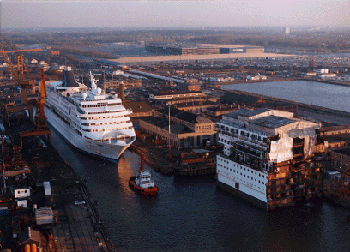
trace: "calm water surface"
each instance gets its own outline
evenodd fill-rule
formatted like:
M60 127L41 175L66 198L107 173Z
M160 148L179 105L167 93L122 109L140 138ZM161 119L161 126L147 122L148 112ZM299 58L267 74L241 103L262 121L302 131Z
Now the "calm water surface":
M52 131L52 143L64 158L82 178L87 179L87 184L94 200L98 200L100 215L118 252L129 251L349 251L350 243L350 224L346 220L349 210L324 203L310 207L287 209L274 212L266 212L253 206L248 203L217 188L214 180L210 177L203 178L181 179L171 176L165 176L154 172L154 177L159 187L159 196L149 198L137 195L129 188L128 180L139 168L140 162L139 155L126 151L117 163L100 160L81 153L67 145L56 133Z
M238 90L247 92L260 94L282 99L291 100L307 104L322 106L323 107L337 110L350 112L350 87L341 86L324 83L309 81L277 81L275 82L263 82L251 83L237 84L222 86L223 89L232 90Z

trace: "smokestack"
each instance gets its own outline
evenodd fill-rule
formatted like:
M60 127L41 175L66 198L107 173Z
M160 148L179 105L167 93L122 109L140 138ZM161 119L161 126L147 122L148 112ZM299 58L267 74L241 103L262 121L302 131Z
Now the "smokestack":
M122 101L123 105L125 103L124 88L124 83L120 83L119 86L119 96Z

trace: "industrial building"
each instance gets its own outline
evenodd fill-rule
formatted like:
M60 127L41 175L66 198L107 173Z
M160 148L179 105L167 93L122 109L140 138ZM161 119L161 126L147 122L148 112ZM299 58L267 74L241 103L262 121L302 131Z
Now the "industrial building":
M336 170L337 171L344 172L350 165L350 148L337 148L339 149L334 149L330 150L331 160L332 169Z
M169 141L169 134L171 141L171 146L178 149L181 149L197 147L203 147L209 144L212 144L216 142L216 135L217 131L215 128L215 123L210 120L210 119L187 112L178 110L172 107L170 110L166 109L155 111L155 117L147 117L139 119L139 126L141 131L153 136L155 139L160 140ZM170 135L169 132L169 122L170 124ZM170 113L170 119L168 118Z
M146 50L155 53L165 55L199 55L220 54L243 53L264 53L264 47L260 46L233 45L227 45L205 44L191 45L185 44L187 45L181 44L170 44L166 45L162 44L150 44L146 46Z
M155 105L170 105L180 103L203 102L209 100L215 102L217 102L217 98L212 97L208 97L205 93L198 91L189 91L187 92L176 92L168 93L154 92L149 94L149 100Z

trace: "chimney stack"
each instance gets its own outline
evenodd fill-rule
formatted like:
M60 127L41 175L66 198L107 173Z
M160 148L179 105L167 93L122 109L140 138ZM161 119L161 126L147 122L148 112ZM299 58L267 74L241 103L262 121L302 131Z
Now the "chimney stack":
M122 101L123 105L125 103L124 88L124 83L120 83L119 86L119 96Z

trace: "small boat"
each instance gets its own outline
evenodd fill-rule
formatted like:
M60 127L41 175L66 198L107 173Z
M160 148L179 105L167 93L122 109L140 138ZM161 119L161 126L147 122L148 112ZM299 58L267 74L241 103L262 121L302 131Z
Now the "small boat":
M139 174L136 176L130 177L129 183L130 187L134 189L135 191L144 195L154 195L157 193L158 189L153 180L150 172L146 171L144 171L143 164L143 159L141 155L141 166Z

